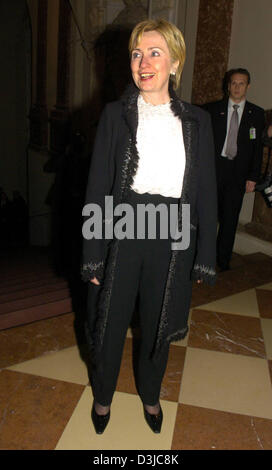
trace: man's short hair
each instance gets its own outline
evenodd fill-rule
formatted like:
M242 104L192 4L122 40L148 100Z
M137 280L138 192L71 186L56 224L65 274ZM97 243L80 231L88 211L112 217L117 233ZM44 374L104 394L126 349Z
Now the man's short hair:
M250 81L251 81L250 74L247 69L241 68L235 68L237 69L232 69L228 71L228 83L230 83L231 79L231 77L235 74L241 74L247 76L248 82L249 85Z

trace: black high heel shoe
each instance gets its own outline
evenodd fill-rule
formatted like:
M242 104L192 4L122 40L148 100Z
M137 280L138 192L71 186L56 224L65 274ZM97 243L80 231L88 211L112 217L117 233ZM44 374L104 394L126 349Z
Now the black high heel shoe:
M96 413L94 403L93 405L91 415L94 427L97 434L102 434L104 431L109 421L110 417L110 411L105 415L100 415Z
M144 408L144 415L147 423L151 429L154 433L160 433L163 419L163 415L161 407L160 406L160 410L158 414L151 414Z

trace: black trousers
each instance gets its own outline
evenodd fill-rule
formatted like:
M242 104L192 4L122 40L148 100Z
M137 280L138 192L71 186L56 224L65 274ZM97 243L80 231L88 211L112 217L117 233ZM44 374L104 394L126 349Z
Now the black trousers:
M158 229L156 239L125 239L119 241L119 248L115 272L108 319L102 350L98 364L93 368L91 380L95 401L105 406L111 404L119 373L126 334L135 309L136 301L138 310L141 330L140 347L139 347L136 383L139 394L144 404L155 405L159 400L161 384L167 363L169 347L165 349L159 365L155 365L151 358L152 351L155 343L162 305L171 254L171 239L158 239ZM168 206L172 203L179 204L177 199L147 194L141 195L131 192L129 203L135 207L139 204L145 204L152 203L156 205L163 203ZM93 290L100 288L90 284L90 303Z
M235 236L245 191L245 182L238 182L235 176L235 160L229 160L224 157L220 157L220 162L217 173L218 203L218 214L219 228L217 238L217 262L220 267L224 268L229 267L230 262L235 239Z

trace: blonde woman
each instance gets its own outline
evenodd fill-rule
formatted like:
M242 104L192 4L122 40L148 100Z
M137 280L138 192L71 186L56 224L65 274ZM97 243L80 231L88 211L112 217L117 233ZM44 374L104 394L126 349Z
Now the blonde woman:
M216 204L216 189L212 134L209 116L205 111L181 101L174 91L179 85L185 58L185 44L182 34L176 26L164 20L147 20L136 25L131 35L129 46L133 82L120 100L107 105L100 120L93 153L86 196L86 204L94 203L105 211L105 196L112 196L114 208L121 204L128 203L136 215L138 207L176 208L179 232L186 229L190 236L188 245L173 245L173 233L161 238L160 227L156 226L155 238L148 237L148 228L141 238L137 237L137 216L133 218L135 236L120 237L115 235L114 239L87 236L85 232L82 272L84 279L89 281L88 315L86 329L88 343L91 348L93 366L91 376L94 399L92 410L92 420L97 433L103 433L110 419L110 408L119 372L125 338L137 300L141 327L141 341L136 379L137 389L143 404L144 416L153 432L160 433L163 415L159 400L161 384L167 363L170 342L186 337L188 329L187 325L193 281L213 283L215 278ZM183 219L185 204L189 211L190 218ZM105 227L112 222L104 216Z

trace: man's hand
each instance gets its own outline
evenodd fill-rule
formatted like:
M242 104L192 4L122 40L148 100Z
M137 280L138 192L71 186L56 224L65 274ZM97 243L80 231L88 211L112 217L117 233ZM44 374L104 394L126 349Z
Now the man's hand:
M94 278L90 280L90 282L96 285L100 285L100 284L96 277L94 277Z
M248 180L246 183L246 193L253 192L255 190L256 182Z

